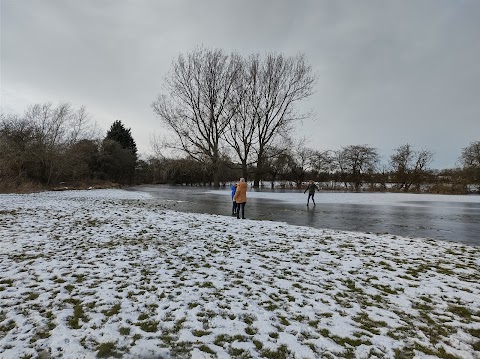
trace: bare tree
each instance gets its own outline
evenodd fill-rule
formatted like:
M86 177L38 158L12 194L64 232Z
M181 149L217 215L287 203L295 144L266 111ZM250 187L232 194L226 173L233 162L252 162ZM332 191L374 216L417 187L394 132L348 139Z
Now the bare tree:
M234 116L228 125L225 135L225 140L234 151L240 161L242 172L242 177L248 179L248 168L254 161L252 157L252 152L258 141L257 140L255 128L256 120L254 108L255 108L254 101L257 97L254 94L258 91L259 71L259 67L258 54L250 57L248 62L242 60L241 72L238 78L238 82L234 89L232 99L231 105L233 109Z
M336 152L336 159L341 173L342 179L346 187L348 183L357 191L358 191L367 178L367 175L373 173L379 160L379 157L377 149L366 145L351 145L343 148L339 151Z
M292 157L293 156L290 150L280 151L277 149L273 149L275 155L271 154L268 155L268 159L265 167L268 174L269 174L272 190L275 186L275 181L281 179L286 179L286 178L290 171L290 164L293 162Z
M264 167L268 150L277 137L286 133L293 122L303 117L294 110L294 105L300 101L307 98L312 94L315 78L312 74L312 69L307 63L304 55L299 55L295 57L285 57L280 54L267 54L264 60L255 55L250 58L250 67L258 67L253 84L253 88L248 99L255 118L256 144L255 148L256 160L256 170L254 178L254 186L258 187L264 171Z
M219 175L222 152L222 142L226 130L236 111L235 106L231 106L232 94L238 81L241 67L241 62L238 56L234 54L229 57L220 50L212 50L198 49L186 56L180 55L173 65L173 69L166 79L166 88L169 94L160 96L152 104L153 109L160 119L172 129L176 135L178 141L174 147L181 149L194 159L200 161L207 159L210 163L213 173L214 186L219 188Z
M312 171L314 172L315 176L321 180L322 175L325 176L334 170L334 156L330 150L320 151L316 150L312 152L309 165Z
M307 173L312 171L311 163L314 151L311 149L304 146L303 141L300 141L298 145L294 147L291 158L290 166L290 170L292 178L296 183L298 189L302 184L306 179Z
M39 183L49 185L55 179L66 177L71 178L77 174L86 172L79 169L84 165L72 159L72 154L80 154L72 150L79 141L86 140L92 140L96 130L90 125L88 115L84 107L77 110L73 109L69 103L60 103L57 107L49 103L31 105L22 116L2 114L0 124L1 150L3 159L0 172L4 174L9 171L11 180L18 186L23 182ZM84 157L89 154L85 152L81 160L90 161Z
M460 160L463 166L467 181L471 182L469 183L480 185L480 141L470 142L470 145L462 149L462 153L460 157Z
M415 151L408 143L395 149L395 153L390 156L390 166L392 169L394 182L396 183L399 189L408 192L413 184L416 188L419 191L425 173L429 164L430 164L433 159L433 153L428 150Z

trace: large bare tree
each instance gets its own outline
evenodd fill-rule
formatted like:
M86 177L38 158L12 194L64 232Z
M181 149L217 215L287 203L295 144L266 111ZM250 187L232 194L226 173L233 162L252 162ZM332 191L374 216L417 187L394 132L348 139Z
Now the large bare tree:
M314 84L316 79L303 54L292 57L286 57L281 54L269 53L263 59L256 55L250 58L250 68L258 67L252 91L248 98L255 120L256 144L255 148L256 160L256 169L254 177L254 186L258 187L264 171L264 166L269 149L278 137L287 133L294 121L303 118L303 115L297 112L294 107L298 102L309 97L312 93Z
M191 157L199 161L207 161L213 175L214 186L219 188L219 172L221 168L222 144L226 130L236 111L236 107L231 104L233 93L238 82L241 70L241 62L239 56L234 54L228 56L221 50L208 50L200 48L185 56L181 54L172 64L172 70L166 78L166 89L168 93L160 96L152 104L153 110L158 116L176 135L176 143L172 146L185 152Z
M240 76L237 78L238 82L234 89L231 104L234 115L228 126L225 136L225 140L233 150L240 162L242 171L242 177L248 179L248 167L255 161L252 155L257 142L255 107L256 92L258 91L259 71L259 55L252 55L249 60L241 59L242 63Z

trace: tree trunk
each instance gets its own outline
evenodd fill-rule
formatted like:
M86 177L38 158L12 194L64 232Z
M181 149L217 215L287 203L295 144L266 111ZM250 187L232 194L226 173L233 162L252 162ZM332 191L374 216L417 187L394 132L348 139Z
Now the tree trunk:
M242 164L242 176L245 180L246 181L247 181L248 173L247 169L247 165L246 161L243 161Z

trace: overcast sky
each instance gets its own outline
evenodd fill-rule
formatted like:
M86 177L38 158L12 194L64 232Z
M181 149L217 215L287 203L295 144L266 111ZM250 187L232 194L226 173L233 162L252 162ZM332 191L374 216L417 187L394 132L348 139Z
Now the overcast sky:
M318 77L315 93L300 109L312 111L312 118L297 124L297 138L305 137L309 147L321 150L336 150L348 145L365 144L378 148L385 162L395 147L408 143L418 150L429 149L435 153L434 168L454 167L463 147L480 138L480 1L476 0L343 0L250 0L244 1L212 0L192 1L178 0L110 0L1 0L1 105L4 112L22 114L27 106L35 103L68 101L76 108L83 105L105 134L114 120L120 120L131 130L140 153L151 153L150 138L152 134L162 135L165 131L150 105L163 90L164 78L178 54L190 52L199 46L244 54L275 52L291 55L304 53Z

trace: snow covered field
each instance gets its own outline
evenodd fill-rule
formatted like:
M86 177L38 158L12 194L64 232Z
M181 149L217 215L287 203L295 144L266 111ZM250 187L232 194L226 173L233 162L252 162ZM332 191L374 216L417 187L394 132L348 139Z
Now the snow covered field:
M237 220L231 217L177 212L164 209L163 204L144 193L118 190L94 190L0 196L0 358L88 358L103 357L150 358L480 358L480 248L441 241L296 227L276 222Z

